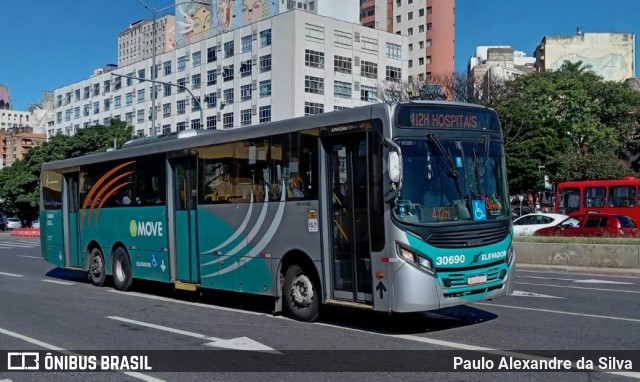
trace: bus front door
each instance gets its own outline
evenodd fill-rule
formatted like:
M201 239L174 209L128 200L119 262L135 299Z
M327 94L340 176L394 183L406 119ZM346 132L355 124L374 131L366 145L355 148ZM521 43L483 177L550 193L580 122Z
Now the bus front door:
M197 197L197 170L195 157L178 158L172 161L174 201L175 247L176 280L189 283L199 283L199 278L197 242L197 221L196 217Z
M64 174L63 211L63 234L65 258L65 267L80 268L83 266L82 261L83 260L79 250L78 242L79 238L78 229L78 211L79 175L78 171Z
M329 195L330 229L332 269L333 297L337 299L364 302L372 302L371 252L369 242L368 189L367 185L368 173L368 164L367 133L359 132L330 138L325 142L328 158L327 174L330 186Z

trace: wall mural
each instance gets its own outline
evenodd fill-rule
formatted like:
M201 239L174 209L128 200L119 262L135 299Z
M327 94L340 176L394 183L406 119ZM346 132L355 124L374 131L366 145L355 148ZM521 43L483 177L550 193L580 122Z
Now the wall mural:
M180 47L193 42L195 36L204 32L208 33L207 37L221 33L277 15L279 10L278 0L206 0L207 2L212 1L211 5L205 5L191 1L186 3L181 0L176 0L176 46ZM198 40L204 38L199 35Z

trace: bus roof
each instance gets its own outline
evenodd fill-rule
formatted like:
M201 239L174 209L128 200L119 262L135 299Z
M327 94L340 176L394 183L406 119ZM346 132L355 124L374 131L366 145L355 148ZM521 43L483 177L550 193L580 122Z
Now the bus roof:
M609 186L628 186L633 185L637 186L640 185L640 179L636 178L623 178L621 179L598 180L578 181L574 181L560 182L557 187L558 189L563 188L569 188L573 187L578 188L586 187Z

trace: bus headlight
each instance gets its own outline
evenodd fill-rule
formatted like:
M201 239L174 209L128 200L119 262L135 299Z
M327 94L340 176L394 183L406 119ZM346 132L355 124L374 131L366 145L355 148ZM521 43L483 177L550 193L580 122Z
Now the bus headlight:
M511 263L515 254L515 250L512 243L508 249L507 252L506 261L508 265L511 265Z
M409 249L397 243L396 247L398 256L404 260L432 274L434 273L433 265L429 259L416 252Z

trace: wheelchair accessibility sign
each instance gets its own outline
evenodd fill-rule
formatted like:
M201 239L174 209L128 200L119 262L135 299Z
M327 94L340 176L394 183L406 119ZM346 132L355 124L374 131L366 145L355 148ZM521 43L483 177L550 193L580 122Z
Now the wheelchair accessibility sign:
M472 200L472 209L473 217L474 221L483 221L487 220L487 213L486 206L484 200Z

